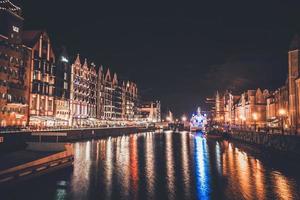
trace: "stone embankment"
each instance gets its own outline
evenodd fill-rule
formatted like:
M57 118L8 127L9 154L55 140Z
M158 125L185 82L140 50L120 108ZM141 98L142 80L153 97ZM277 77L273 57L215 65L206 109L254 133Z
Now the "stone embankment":
M277 150L288 153L292 153L300 156L300 136L293 135L289 135L271 134L257 132L239 131L235 131L231 133L230 132L229 137L233 139L245 142L258 145L272 149Z

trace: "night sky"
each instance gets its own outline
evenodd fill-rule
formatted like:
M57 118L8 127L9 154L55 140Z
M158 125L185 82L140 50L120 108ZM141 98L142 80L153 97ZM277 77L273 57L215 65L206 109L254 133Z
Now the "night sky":
M207 1L199 1L193 4L183 1L180 5L173 2L151 1L141 3L126 1L94 1L30 0L14 1L23 7L23 15L25 19L25 29L43 29L48 31L55 45L66 45L70 55L74 56L78 53L99 65L103 64L105 68L109 68L123 78L135 81L138 85L142 96L144 100L161 99L164 112L170 108L177 115L184 113L189 114L199 105L206 108L205 98L213 95L216 90L222 91L228 88L237 93L247 89L260 88L275 89L285 83L287 72L287 53L292 36L300 31L300 1L277 0L269 1L222 1L211 3Z

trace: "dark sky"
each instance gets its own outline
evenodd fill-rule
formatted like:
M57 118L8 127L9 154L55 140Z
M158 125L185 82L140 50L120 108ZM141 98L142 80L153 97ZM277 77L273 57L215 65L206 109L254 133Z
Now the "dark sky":
M20 0L15 2L22 6L26 29L46 29L56 45L65 44L72 56L78 53L92 61L110 68L121 76L136 81L144 99L160 99L164 110L171 109L175 114L190 113L199 105L205 107L204 101L207 96L212 96L217 89L221 91L229 88L236 92L259 87L263 88L274 89L284 84L287 72L287 52L292 35L300 31L300 1L278 0L226 1L197 1L197 3L190 3L183 1L178 4L171 1L145 2L116 1L84 0L79 1L47 0Z

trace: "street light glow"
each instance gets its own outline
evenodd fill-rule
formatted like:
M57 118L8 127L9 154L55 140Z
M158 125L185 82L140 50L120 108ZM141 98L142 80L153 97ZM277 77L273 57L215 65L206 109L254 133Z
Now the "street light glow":
M279 109L279 115L282 116L286 115L286 110L284 109Z
M258 117L258 114L257 113L253 113L252 116L255 121L257 121Z

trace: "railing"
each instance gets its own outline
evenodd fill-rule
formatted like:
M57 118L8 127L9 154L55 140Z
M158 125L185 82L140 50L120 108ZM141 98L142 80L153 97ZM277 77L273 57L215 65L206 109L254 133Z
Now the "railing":
M143 128L146 126L140 125L137 125L133 126L106 126L84 127L73 127L55 128L43 128L35 129L29 128L10 130L1 130L0 128L0 133L4 134L15 133L33 132L49 131L53 132L57 131L58 132L62 131L79 130L87 130L104 129L110 129L127 128Z

